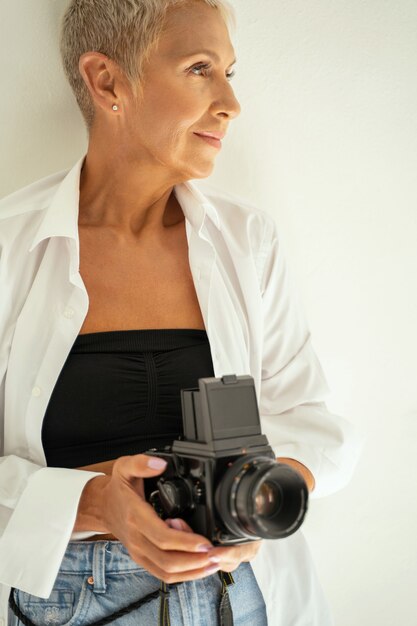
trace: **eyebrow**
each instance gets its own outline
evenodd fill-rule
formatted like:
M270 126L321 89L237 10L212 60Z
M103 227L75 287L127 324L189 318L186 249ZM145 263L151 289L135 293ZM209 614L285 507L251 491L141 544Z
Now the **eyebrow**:
M211 50L206 49L202 49L194 52L185 54L186 55L181 55L180 58L184 58L183 59L201 54L205 54L208 56L212 57L215 61L220 62L220 58L216 52ZM230 63L229 67L237 62L236 58Z

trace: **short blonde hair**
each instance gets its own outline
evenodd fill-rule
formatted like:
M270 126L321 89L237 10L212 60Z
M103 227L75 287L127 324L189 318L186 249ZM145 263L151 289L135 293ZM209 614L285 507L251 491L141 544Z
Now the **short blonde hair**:
M79 70L79 60L82 54L91 51L96 51L104 54L118 65L127 77L136 97L138 88L142 94L141 81L145 64L149 61L150 56L162 33L167 13L172 7L180 7L199 1L219 10L228 28L232 30L236 27L235 11L227 0L72 0L62 18L60 37L60 50L64 71L85 121L89 133L94 120L95 112L93 100Z

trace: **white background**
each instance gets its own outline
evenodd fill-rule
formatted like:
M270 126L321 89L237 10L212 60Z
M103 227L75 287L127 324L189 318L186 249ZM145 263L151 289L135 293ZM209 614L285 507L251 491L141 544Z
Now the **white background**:
M333 610L336 626L417 626L417 361L417 0L233 0L237 13L237 30L232 39L238 59L233 84L243 112L232 124L209 182L263 208L275 217L312 331L313 342L332 391L328 407L351 420L368 438L354 477L349 486L331 497L313 500L304 526L323 586ZM53 172L72 166L86 149L87 139L82 119L61 68L58 47L58 23L68 1L38 0L0 1L0 197Z

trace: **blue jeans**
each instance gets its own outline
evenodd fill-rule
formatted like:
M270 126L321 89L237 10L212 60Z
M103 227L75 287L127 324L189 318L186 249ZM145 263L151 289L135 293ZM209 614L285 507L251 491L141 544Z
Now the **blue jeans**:
M41 626L86 626L101 619L159 589L160 581L131 559L124 545L118 541L71 541L68 546L52 591L48 599L42 599L19 590L14 590L14 598L21 611L35 624ZM182 583L170 588L169 604L170 626L219 626L218 610L221 591L221 581L217 573L201 579ZM236 584L229 585L228 590L233 612L234 626L267 626L266 606L249 562L243 562L232 574ZM157 626L160 601L158 597L113 622L112 626ZM20 626L21 623L9 608L9 626Z

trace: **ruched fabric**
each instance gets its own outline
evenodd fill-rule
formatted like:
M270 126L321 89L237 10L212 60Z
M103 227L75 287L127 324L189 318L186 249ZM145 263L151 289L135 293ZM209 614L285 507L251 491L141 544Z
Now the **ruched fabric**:
M42 430L42 440L48 466L74 468L143 452L152 447L159 448L169 444L182 433L181 389L198 387L198 378L214 376L210 347L206 331L195 329L139 329L135 330L98 332L78 335L57 380L45 413Z

